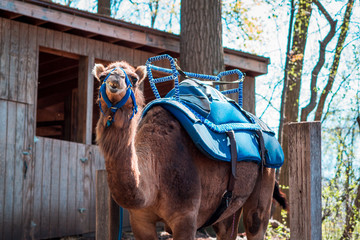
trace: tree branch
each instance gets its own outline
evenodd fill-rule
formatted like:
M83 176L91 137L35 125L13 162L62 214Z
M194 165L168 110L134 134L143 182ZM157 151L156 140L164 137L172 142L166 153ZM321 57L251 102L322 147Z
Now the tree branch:
M325 53L326 47L327 45L334 36L336 31L336 27L337 21L334 21L332 18L323 6L319 1L320 0L314 0L314 3L326 18L330 25L330 29L326 37L325 37L323 41L320 41L320 43L319 58L317 63L312 72L310 88L311 95L309 104L303 108L302 107L301 116L301 121L306 121L309 114L316 106L316 102L317 94L316 88L318 75L325 62Z
M336 46L335 53L332 66L331 68L329 77L326 85L324 89L321 94L320 98L316 111L315 116L315 120L320 121L321 119L325 103L327 97L332 88L339 64L340 60L340 56L343 49L343 45L345 41L349 27L350 19L354 3L354 0L349 0L347 4L347 7L345 13L343 22L341 26L341 30L339 38Z
M288 87L288 68L290 56L291 40L294 19L295 13L295 9L294 0L291 0L291 7L289 25L288 36L287 47L285 63L284 80L283 88L282 92L280 108L280 119L278 135L278 139L281 144L282 142L282 136L284 120L284 114L285 104L286 94Z

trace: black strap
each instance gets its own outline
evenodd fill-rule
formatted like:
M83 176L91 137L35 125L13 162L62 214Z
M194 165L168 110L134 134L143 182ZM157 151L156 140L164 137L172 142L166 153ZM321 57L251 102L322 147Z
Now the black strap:
M214 223L215 223L228 207L232 198L232 190L233 192L236 176L237 152L235 136L234 131L228 131L230 132L226 132L230 140L231 158L231 170L229 175L229 179L227 187L227 189L223 195L221 201L219 205L215 211L211 216L199 229L206 228L204 227L210 226Z

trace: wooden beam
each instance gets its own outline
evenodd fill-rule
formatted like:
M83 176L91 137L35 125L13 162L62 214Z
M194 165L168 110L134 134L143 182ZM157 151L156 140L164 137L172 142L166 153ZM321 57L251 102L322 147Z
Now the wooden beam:
M117 239L118 232L119 214L119 207L113 200L110 193L107 182L107 174L106 170L96 170L96 239L108 240Z
M94 77L90 74L95 61L94 56L88 57L81 57L79 61L78 82L78 109L77 114L78 112L77 118L78 124L77 141L82 143L91 144L92 136L92 122L93 100L93 88L94 84L93 81Z
M302 122L300 123L290 123L285 125L286 131L289 137L288 152L287 160L289 165L289 186L290 218L291 239L300 240L321 240L322 236L321 211L321 128L321 122Z
M24 2L12 0L2 0L0 3L0 9L43 20L45 19L49 22L57 24L61 22L65 26L85 31L96 33L100 32L105 36L122 40L129 41L162 49L179 52L179 41L177 40L149 33L145 33L124 27L120 26L116 26L81 17L76 16L66 13Z

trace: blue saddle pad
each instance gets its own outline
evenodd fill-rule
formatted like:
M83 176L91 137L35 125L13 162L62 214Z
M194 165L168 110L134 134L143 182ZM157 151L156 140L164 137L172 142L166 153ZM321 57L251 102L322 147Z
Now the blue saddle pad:
M237 153L238 161L250 161L260 163L261 159L259 151L259 146L257 138L256 130L262 130L266 150L265 167L276 168L281 167L284 161L284 154L278 141L274 136L274 132L263 122L252 114L245 111L234 101L228 98L214 88L208 85L194 79L189 79L182 81L179 85L179 93L180 101L175 100L175 89L171 90L165 97L154 100L147 105L143 112L143 117L153 106L161 106L174 115L190 136L195 144L204 154L213 159L230 162L231 161L230 142L225 131L233 130L235 133L235 137L237 145Z

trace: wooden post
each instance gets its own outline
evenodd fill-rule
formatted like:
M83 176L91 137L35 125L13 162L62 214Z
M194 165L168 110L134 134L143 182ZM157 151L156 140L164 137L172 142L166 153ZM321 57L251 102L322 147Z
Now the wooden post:
M321 215L321 122L302 122L300 123L290 123L285 125L288 135L288 155L287 159L289 166L289 185L290 221L291 239L296 240L321 240L322 236Z
M118 235L119 225L119 207L113 200L110 193L107 182L107 175L106 170L96 170L96 240L112 240L117 239Z
M85 57L81 56L79 60L78 85L78 100L77 113L76 118L77 116L76 135L76 141L87 144L92 144L92 124L93 102L93 85L94 87L93 78L91 74L91 69L94 65L94 56Z

